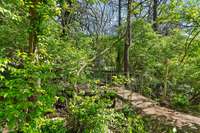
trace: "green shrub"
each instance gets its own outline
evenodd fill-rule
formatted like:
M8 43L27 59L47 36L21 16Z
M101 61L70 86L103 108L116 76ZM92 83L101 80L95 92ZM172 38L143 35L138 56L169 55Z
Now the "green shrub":
M1 79L0 80L1 85L0 92L0 98L1 96L0 105L0 118L1 116L0 122L1 126L8 125L9 129L20 130L24 125L33 121L34 119L44 115L45 112L50 109L52 110L52 106L55 101L56 88L53 87L48 83L53 79L54 75L51 71L51 64L47 63L38 63L33 60L27 56L27 54L18 52L16 55L16 58L10 58L8 59L4 58L0 58L0 68L2 71L0 74ZM17 67L10 64L19 64L22 66Z
M28 124L23 127L23 132L28 133L64 133L68 132L67 128L65 126L64 121L65 123L64 119L59 118L55 119L50 119L38 118L34 120L30 125Z
M189 105L189 101L188 97L182 94L178 94L174 95L172 99L172 103L174 106L185 107Z
M115 113L113 109L109 109L108 106L110 106L111 102L109 99L101 98L100 96L96 95L97 96L87 97L82 97L78 96L73 99L70 103L71 116L74 118L73 123L69 123L73 129L72 130L76 129L76 132L90 132L94 133L105 132L108 130L109 122L112 121L117 113Z

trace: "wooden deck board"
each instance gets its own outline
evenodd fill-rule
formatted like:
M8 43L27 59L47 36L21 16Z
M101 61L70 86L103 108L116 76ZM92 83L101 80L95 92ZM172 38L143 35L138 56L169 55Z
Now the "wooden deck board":
M142 114L145 115L151 116L157 119L163 119L172 125L177 127L180 128L186 127L193 128L196 130L198 130L200 132L200 118L196 116L194 116L176 111L165 107L161 107L154 101L141 95L138 93L132 92L131 90L127 90L122 87L114 87L114 89L117 93L118 96L122 99L127 101L133 105L135 107L133 108L139 109Z

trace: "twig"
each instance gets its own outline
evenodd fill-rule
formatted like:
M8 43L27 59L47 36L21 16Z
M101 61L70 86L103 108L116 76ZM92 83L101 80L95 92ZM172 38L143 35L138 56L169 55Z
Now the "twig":
M199 35L200 31L196 32L196 33L187 45L186 43L185 46L186 44L184 54L181 59L180 62L180 64L183 62L187 55L188 50L190 46L196 37ZM189 36L188 39L186 40L189 40ZM187 44L187 41L186 42Z

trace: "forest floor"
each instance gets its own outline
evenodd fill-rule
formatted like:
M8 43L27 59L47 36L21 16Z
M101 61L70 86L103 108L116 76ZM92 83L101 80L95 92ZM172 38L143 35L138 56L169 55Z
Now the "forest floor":
M128 90L123 87L114 87L113 89L117 92L117 96L123 101L126 101L130 103L133 107L139 111L142 116L149 116L156 119L156 120L165 121L167 125L168 124L169 124L181 129L184 128L189 128L193 130L200 131L200 117L199 117L184 113L173 110L166 107L163 107L159 106L159 104L152 100L130 90Z

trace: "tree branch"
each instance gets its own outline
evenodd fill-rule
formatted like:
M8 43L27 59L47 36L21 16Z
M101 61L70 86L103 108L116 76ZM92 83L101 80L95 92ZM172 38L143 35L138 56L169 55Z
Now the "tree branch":
M197 31L195 35L193 37L187 45L187 40L188 42L190 35L187 39L186 42L185 46L186 44L184 54L181 59L180 62L180 64L183 62L187 55L189 47L190 47L195 38L199 35L200 31Z
M77 75L78 77L84 69L92 62L97 58L103 55L108 51L117 43L122 40L125 36L125 34L122 35L122 36L115 41L113 42L111 46L105 49L97 55L90 59L86 62L84 63L82 67L78 70Z

